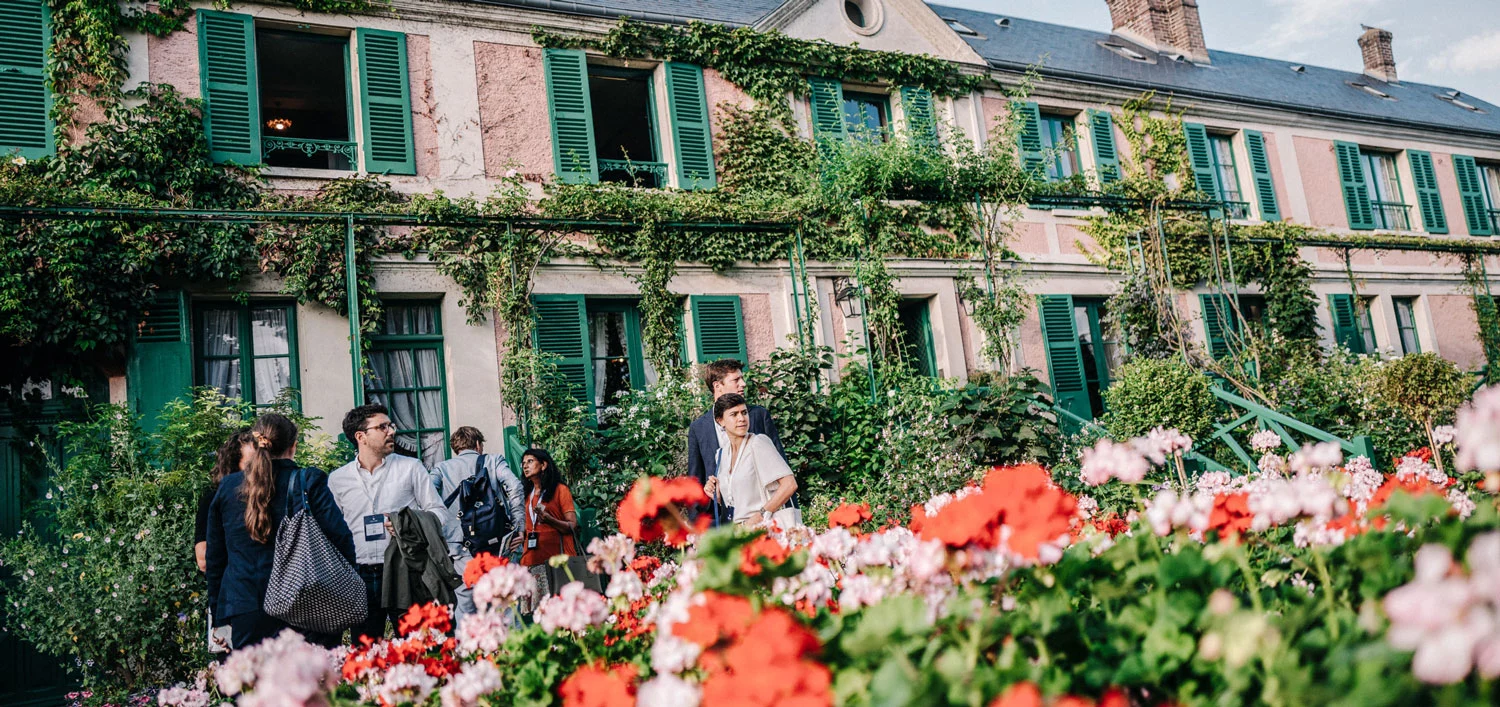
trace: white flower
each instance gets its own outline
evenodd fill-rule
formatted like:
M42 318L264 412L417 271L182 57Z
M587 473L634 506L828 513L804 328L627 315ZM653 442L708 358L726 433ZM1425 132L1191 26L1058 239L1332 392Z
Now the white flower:
M1459 470L1500 471L1500 386L1486 386L1475 394L1470 403L1458 411L1455 429L1455 443L1457 450L1455 464Z
M699 645L671 634L669 630L660 631L651 648L651 657L653 670L660 675L677 674L694 667L701 650Z
M1111 478L1116 478L1126 483L1137 483L1143 480L1150 470L1150 463L1138 450L1128 444L1117 443L1107 439L1100 439L1093 448L1084 450L1082 454L1079 474L1084 483L1091 486L1097 486L1106 482Z
M566 585L560 590L558 595L544 598L534 612L535 621L550 633L564 630L580 633L591 626L602 624L609 615L607 603L604 596L586 588L582 582L575 581Z
M488 660L479 660L465 666L461 672L450 677L448 683L440 690L441 707L477 707L481 698L502 689L503 681L497 666Z
M1457 488L1450 488L1446 497L1452 508L1458 515L1461 520L1467 519L1477 508L1476 502L1469 498L1468 494Z
M1259 452L1265 452L1272 451L1278 448L1283 444L1279 434L1272 430L1261 430L1251 435L1249 441L1250 445L1253 450Z
M408 664L404 663L393 666L386 670L383 680L375 688L376 695L385 702L393 705L405 703L422 704L437 686L437 678L428 675L424 666L417 664Z
M624 597L630 601L638 600L644 595L645 587L638 574L632 570L614 574L609 582L605 595L610 598Z
M1289 462L1291 469L1299 473L1305 473L1317 470L1325 470L1338 466L1343 460L1342 450L1336 442L1322 442L1315 444L1306 444L1297 452L1292 455Z
M636 556L636 548L634 540L623 534L617 533L605 538L594 538L589 544L587 552L590 556L588 562L589 570L598 574L613 574L629 566Z
M535 596L537 589L536 580L526 568L516 564L506 564L491 569L475 583L473 592L476 605L481 610L488 608L498 610L506 608L523 598Z
M1445 445L1453 443L1456 437L1456 430L1454 426L1450 425L1435 426L1432 430L1432 435L1433 441L1440 445Z
M456 629L455 636L458 642L458 652L463 655L473 655L477 653L495 653L507 638L511 625L504 612L492 609L481 609L476 613L463 618Z
M701 690L697 686L674 675L666 674L654 678L640 685L637 694L637 704L641 707L697 707L701 700Z
M1177 454L1185 452L1191 448L1192 440L1174 428L1169 429L1158 426L1149 431L1146 436L1132 439L1130 445L1156 465L1161 465Z

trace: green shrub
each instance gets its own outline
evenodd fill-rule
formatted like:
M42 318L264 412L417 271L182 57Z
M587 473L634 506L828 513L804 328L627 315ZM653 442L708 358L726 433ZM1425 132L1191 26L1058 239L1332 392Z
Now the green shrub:
M1408 418L1429 428L1438 421L1451 420L1456 409L1466 398L1471 384L1470 378L1449 361L1431 352L1408 355L1385 363L1380 369L1375 391L1388 404L1400 410Z
M0 558L16 579L6 590L6 629L46 654L66 658L85 685L108 697L181 680L205 664L205 583L192 557L193 522L200 494L208 484L215 450L229 434L243 426L250 407L231 405L213 390L203 390L191 401L174 401L163 409L157 434L143 434L136 417L120 406L98 406L84 422L64 423L60 431L67 454L62 464L52 460L51 477L19 536L0 546ZM330 466L339 460L327 436L316 433L309 419L285 407L291 398L281 399L282 408L303 430L298 462Z
M1219 407L1211 391L1210 379L1179 359L1152 359L1137 357L1121 368L1115 380L1104 393L1107 411L1105 423L1112 437L1124 439L1142 435L1157 426L1174 428L1196 440L1200 440L1213 430Z
M1372 461L1381 464L1395 456L1428 443L1426 435L1420 424L1413 421L1377 392L1383 369L1392 363L1369 356L1360 356L1338 350L1321 357L1308 355L1287 360L1278 375L1263 377L1261 390L1279 411L1308 424L1345 439L1363 435L1371 438L1378 458Z

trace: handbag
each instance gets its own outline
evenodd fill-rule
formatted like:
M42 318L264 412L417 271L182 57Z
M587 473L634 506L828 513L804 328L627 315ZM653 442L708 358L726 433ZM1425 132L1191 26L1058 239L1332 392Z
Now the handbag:
M588 569L588 556L579 538L575 527L573 534L575 548L580 554L569 556L565 565L561 567L547 566L547 570L550 593L556 595L563 586L573 581L583 582L584 587L603 594L605 586L601 577Z
M303 474L305 470L299 469L291 482L301 486L302 508L284 518L277 532L273 566L263 605L265 614L297 628L319 633L336 634L365 621L369 604L365 585L355 569L328 539L309 511ZM289 512L293 494L289 488L287 502Z
M207 637L208 653L213 654L224 654L230 651L232 644L232 627L228 624L216 627L213 624L213 610L209 607L206 611L207 621Z

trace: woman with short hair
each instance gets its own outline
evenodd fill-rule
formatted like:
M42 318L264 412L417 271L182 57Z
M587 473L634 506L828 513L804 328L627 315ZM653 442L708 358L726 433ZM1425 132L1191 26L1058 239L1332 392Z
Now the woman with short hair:
M705 490L710 496L717 495L722 502L733 509L733 519L736 524L759 525L771 520L774 513L783 510L798 486L793 473L767 435L749 433L749 414L746 399L738 393L726 393L714 402L715 421L725 430L729 441L728 447L720 447L717 464L717 473L706 481ZM795 524L796 520L788 519L779 525Z

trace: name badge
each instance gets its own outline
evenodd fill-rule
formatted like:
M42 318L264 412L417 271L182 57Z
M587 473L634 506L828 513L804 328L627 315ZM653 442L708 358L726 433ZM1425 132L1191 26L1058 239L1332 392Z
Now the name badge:
M535 531L527 534L526 549L531 550L537 549L538 545L538 535Z
M386 535L385 528L385 514L373 514L364 516L364 535L366 541L372 541L385 539Z

